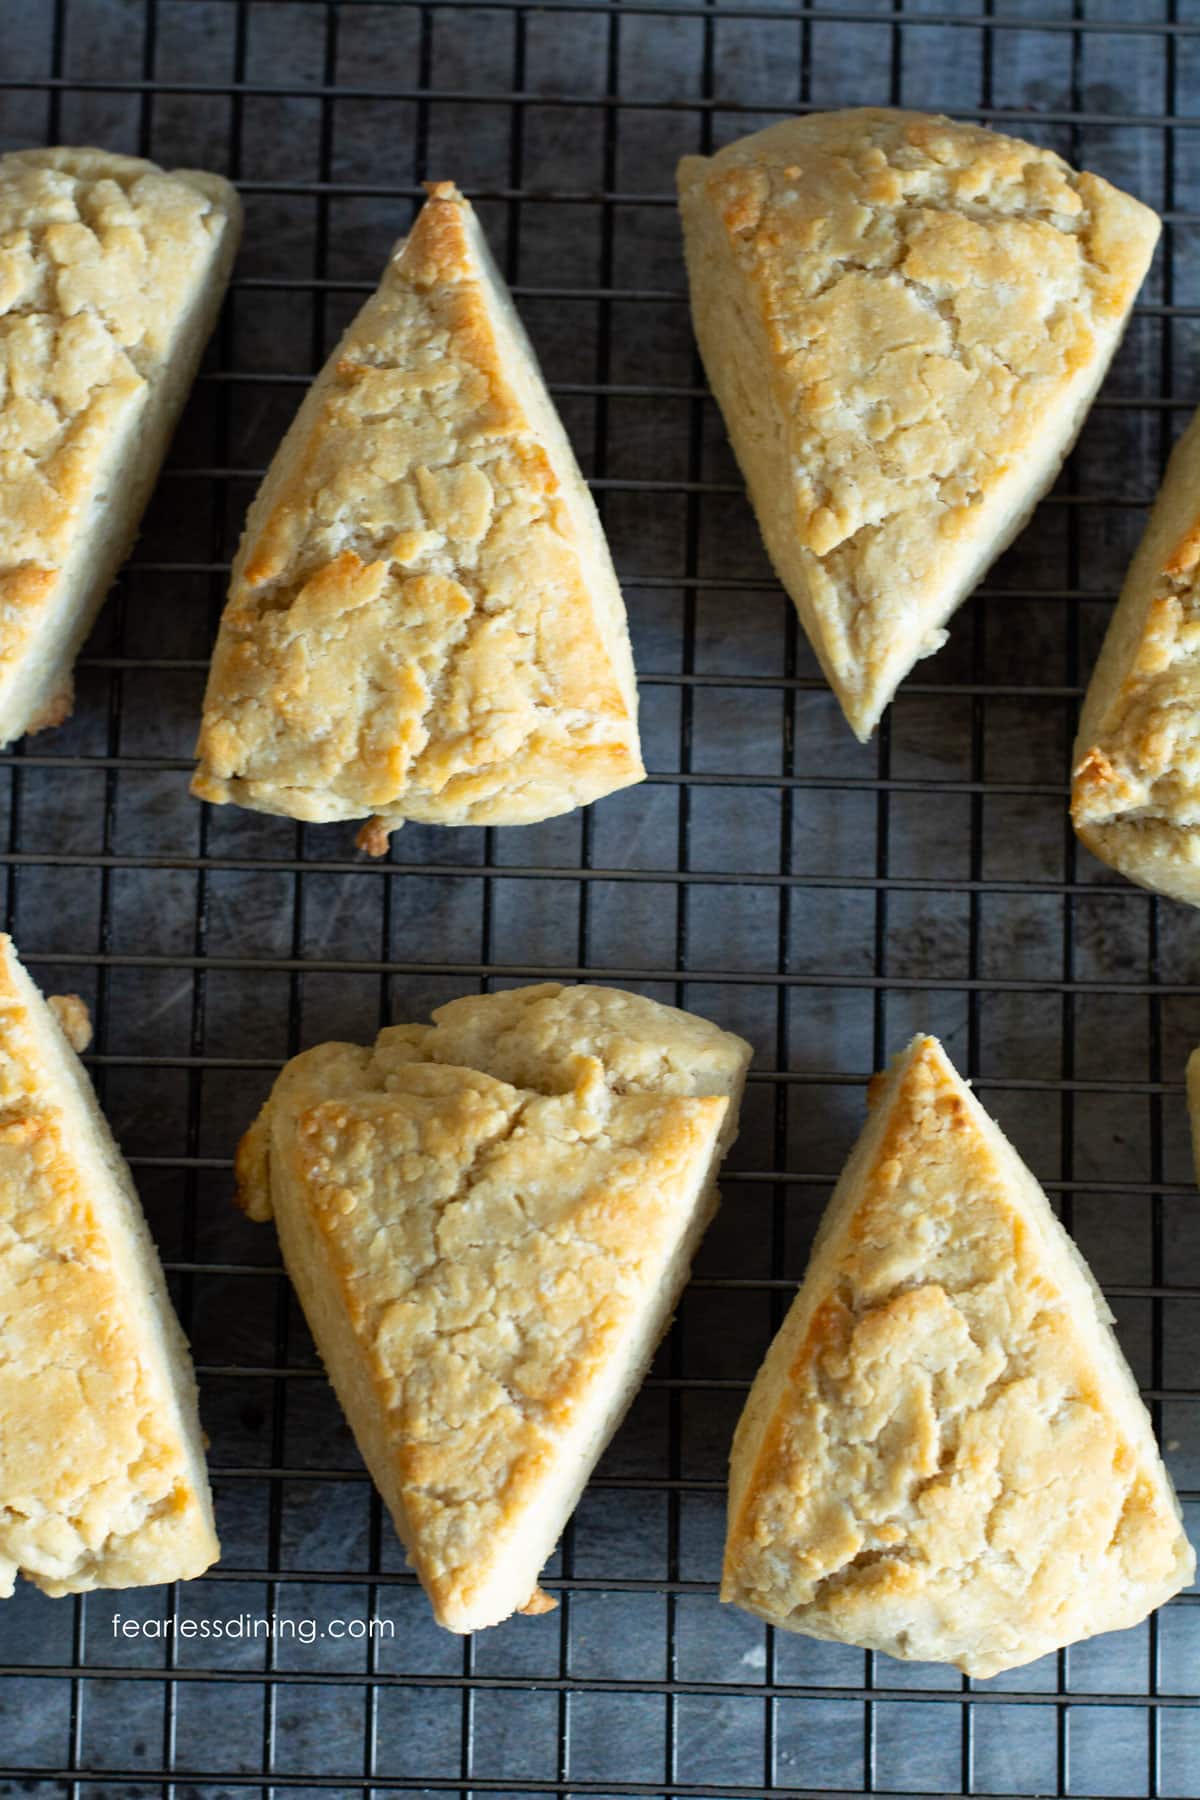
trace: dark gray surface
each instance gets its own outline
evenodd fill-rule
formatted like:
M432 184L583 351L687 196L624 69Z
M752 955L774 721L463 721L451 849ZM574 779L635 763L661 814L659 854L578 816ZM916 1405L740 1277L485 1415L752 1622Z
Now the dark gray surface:
M681 5L673 15L221 0L74 0L4 9L0 81L63 76L65 89L0 87L0 139L90 141L225 170L247 182L247 236L227 314L128 569L93 635L71 724L0 761L0 842L10 927L42 982L83 991L99 1010L93 1072L140 1187L198 1357L225 1556L214 1576L180 1590L52 1602L24 1587L0 1615L0 1691L1 1794L87 1794L166 1792L217 1800L269 1766L283 1794L355 1792L369 1779L494 1793L749 1790L1128 1794L1200 1795L1200 1676L1200 1608L1181 1602L1150 1624L968 1690L954 1673L781 1636L716 1604L725 1453L743 1392L802 1267L818 1214L862 1117L864 1077L917 1027L935 1028L1056 1198L1112 1299L1138 1379L1167 1398L1156 1409L1177 1481L1200 1500L1196 1315L1200 1236L1180 1078L1200 1035L1200 928L1195 915L1132 891L1073 848L1064 783L1077 696L1170 440L1195 400L1200 188L1195 129L1163 130L1163 112L1197 116L1200 4L1154 5L995 0L986 29L918 21L977 16L955 0L825 6L802 21ZM431 1626L279 1275L273 1238L232 1211L229 1157L281 1058L330 1034L361 1038L477 985L480 963L500 974L584 967L702 1011L754 1040L758 1061L734 1168L788 1181L730 1179L675 1333L585 1498L554 1573L568 1578L562 1608L461 1643ZM479 202L552 383L575 443L599 488L634 627L648 764L660 779L566 820L496 834L405 829L387 871L354 867L349 832L200 809L185 791L206 658L243 509L311 371L378 272L423 176L455 176L470 192L580 197ZM897 700L877 744L855 746L769 571L716 414L697 387L670 183L678 154L737 136L791 106L893 101L950 110L1033 108L1017 127L1176 213L1125 346L1061 487ZM113 1639L112 1616L363 1618L372 1605L398 1627L375 1661L355 1644L164 1644ZM496 95L494 102L320 97L322 83L414 93L426 68L433 92ZM245 94L113 92L146 77Z

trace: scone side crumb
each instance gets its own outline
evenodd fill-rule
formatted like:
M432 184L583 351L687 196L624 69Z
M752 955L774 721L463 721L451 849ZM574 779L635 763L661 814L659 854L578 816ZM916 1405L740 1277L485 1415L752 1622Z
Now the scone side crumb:
M265 1223L273 1217L270 1162L271 1097L238 1142L235 1157L234 1203L254 1222Z
M90 1013L86 1004L77 993L47 996L47 1004L74 1053L81 1054L86 1050L92 1039L93 1031Z
M360 829L355 838L356 847L373 858L380 858L388 853L390 838L389 830L384 821L375 814Z
M559 1603L557 1598L538 1587L534 1591L527 1602L517 1610L523 1616L535 1617L541 1616L557 1610Z

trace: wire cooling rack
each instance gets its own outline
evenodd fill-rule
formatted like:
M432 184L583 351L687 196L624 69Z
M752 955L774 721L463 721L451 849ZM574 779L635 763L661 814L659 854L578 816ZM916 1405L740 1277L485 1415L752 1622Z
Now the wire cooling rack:
M1187 1148L1181 1065L1200 1034L1200 932L1195 915L1132 890L1077 851L1064 810L1068 753L1081 687L1171 439L1196 398L1200 277L1200 7L1195 0L852 0L846 5L582 0L293 4L291 0L9 0L0 62L3 145L88 141L228 171L247 200L246 243L219 332L134 554L87 648L73 721L0 757L0 837L8 924L44 986L84 992L98 1020L91 1070L137 1176L198 1361L225 1556L186 1588L50 1601L26 1587L0 1610L0 1794L317 1795L1200 1794L1200 1610L1188 1595L1146 1625L986 1683L773 1633L716 1602L727 1444L747 1385L798 1278L817 1217L861 1119L865 1078L918 1026L938 1030L1054 1197L1107 1290L1195 1527L1200 1523L1200 1221ZM722 1212L653 1374L588 1491L547 1580L560 1608L462 1642L433 1628L323 1378L266 1232L230 1208L230 1152L282 1060L305 1044L416 1017L455 993L551 975L615 980L714 1017L753 1039L758 1057ZM633 619L650 781L567 820L501 832L404 830L382 866L355 857L348 832L199 808L185 792L205 665L244 508L309 376L375 279L426 178L450 175L476 198L604 512ZM954 624L950 646L908 681L870 748L851 741L764 557L690 339L671 186L674 161L798 108L899 102L1012 125L1127 186L1166 213L1166 237L1120 357L1059 488ZM291 1636L198 1635L276 1615ZM391 1635L353 1636L373 1616Z

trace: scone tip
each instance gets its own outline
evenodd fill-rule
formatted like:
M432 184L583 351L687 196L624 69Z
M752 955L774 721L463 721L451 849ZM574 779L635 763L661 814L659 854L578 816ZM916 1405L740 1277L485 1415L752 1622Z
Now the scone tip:
M422 184L429 200L456 201L464 198L454 181L442 180L427 180Z

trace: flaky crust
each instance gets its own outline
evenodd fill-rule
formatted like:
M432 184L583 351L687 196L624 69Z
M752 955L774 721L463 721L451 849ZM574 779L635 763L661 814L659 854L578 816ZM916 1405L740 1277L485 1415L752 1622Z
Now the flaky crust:
M1026 519L1057 472L1115 347L1159 234L1152 211L1093 175L1075 172L1053 153L982 129L919 113L857 109L786 120L705 157L683 158L678 180L695 325L710 383L723 412L770 554L855 732L865 739L914 661L940 647L947 618Z
M714 1177L749 1058L748 1046L705 1022L617 991L543 988L450 1003L431 1026L384 1030L373 1050L332 1043L293 1059L238 1153L239 1199L255 1217L274 1212L286 1261L343 1407L442 1625L465 1632L547 1604L536 1581L583 1484L631 1398L667 1322L716 1199ZM522 1069L521 1087L453 1060L468 1047L477 1060ZM694 1045L705 1059L689 1070L683 1056ZM724 1088L704 1091L713 1070Z
M231 185L216 175L186 170L167 173L150 162L97 150L56 148L0 156L0 741L60 723L72 706L71 664L133 535L225 287L240 227L241 208Z
M0 1593L10 1594L18 1568L49 1595L164 1582L200 1574L219 1554L201 1453L194 1384L184 1340L170 1308L159 1264L122 1162L57 1018L79 1039L88 1030L86 1010L76 995L45 1004L20 969L10 940L0 937Z
M1074 750L1071 811L1077 834L1091 852L1138 884L1200 906L1200 412L1174 450L1146 531L1130 566L1085 698Z
M234 572L207 693L193 790L199 797L317 821L373 816L359 842L375 854L405 818L443 824L520 824L563 812L642 778L633 671L624 609L600 525L517 318L468 203L451 184L439 184L309 394L252 508Z
M1195 1562L1145 1408L1117 1346L1100 1292L1034 1180L931 1038L917 1038L879 1085L869 1120L834 1194L801 1290L756 1379L732 1451L729 1525L722 1596L787 1628L915 1659L953 1662L972 1676L992 1676L1080 1638L1135 1623L1190 1581Z

